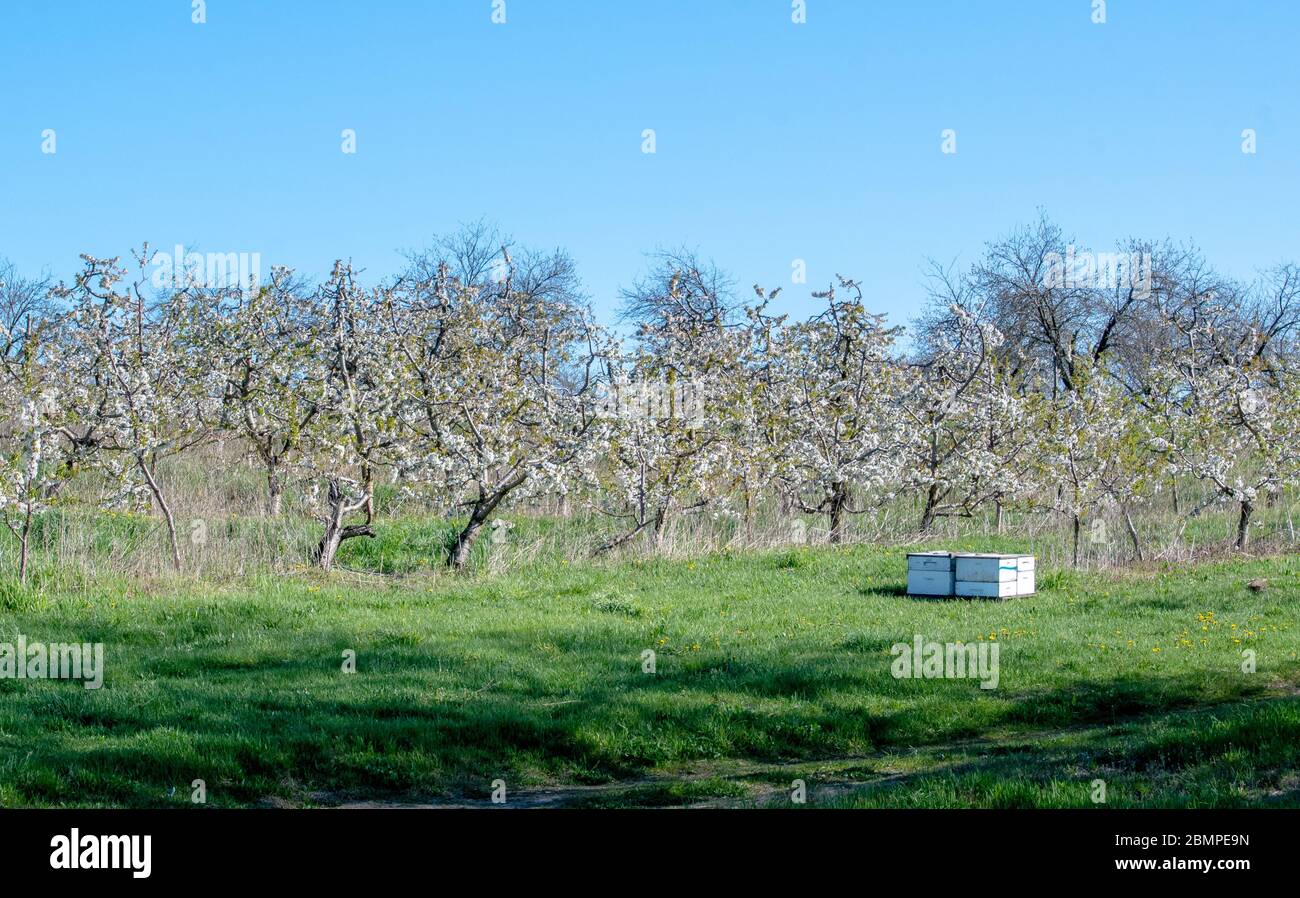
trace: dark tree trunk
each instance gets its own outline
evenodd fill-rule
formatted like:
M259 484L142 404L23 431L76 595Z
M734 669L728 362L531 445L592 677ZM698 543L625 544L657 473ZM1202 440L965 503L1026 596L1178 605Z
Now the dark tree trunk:
M1072 566L1076 568L1080 565L1080 554L1081 518L1079 514L1075 513L1072 519Z
M462 569L467 562L474 543L481 529L487 521L489 512L484 510L483 506L476 505L466 526L458 535L450 556L449 563L452 568Z
M669 516L667 507L660 507L656 513L653 522L653 540L656 551L662 550Z
M1254 505L1252 501L1243 499L1240 503L1240 514L1237 531L1237 537L1235 545L1238 550L1245 550L1248 544L1249 530L1254 509Z
M494 510L509 493L526 481L527 475L523 473L516 473L497 487L496 491L490 494L481 486L466 526L458 535L448 559L448 566L458 570L463 569L468 560L473 546L482 528L486 524Z
M845 531L845 514L848 503L848 492L846 484L841 482L834 485L832 494L829 500L829 514L830 526L829 541L833 544L839 544L844 541Z
M932 483L926 491L924 505L920 522L920 529L922 533L930 533L934 523L938 497L938 484Z

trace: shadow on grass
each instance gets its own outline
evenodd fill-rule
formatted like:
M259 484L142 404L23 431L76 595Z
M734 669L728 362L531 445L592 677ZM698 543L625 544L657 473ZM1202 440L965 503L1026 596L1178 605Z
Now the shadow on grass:
M974 680L898 681L891 676L883 637L854 644L747 649L744 655L663 650L653 675L641 669L646 625L619 617L595 634L586 626L550 627L545 644L506 626L409 645L399 635L316 632L246 644L175 647L135 660L130 676L115 675L101 691L52 681L5 687L6 704L0 711L0 800L7 804L186 805L192 779L205 779L212 804L251 804L273 797L295 802L313 794L485 797L495 778L517 786L543 782L598 783L641 776L652 768L722 759L793 760L913 750L997 732L1119 723L1187 708L1212 731L1198 742L1193 729L1167 737L1141 729L1128 757L1101 746L1076 746L1045 767L1057 770L1067 756L1136 769L1201 764L1204 751L1252 751L1268 762L1283 755L1276 740L1261 741L1268 751L1235 743L1251 730L1216 730L1215 703L1260 693L1262 687L1242 678L1208 681L1205 675L1080 678L1063 687L981 690ZM1300 742L1295 701L1274 734ZM357 651L357 673L343 673L338 656L345 646Z
M809 790L823 806L856 808L945 807L1028 808L1093 808L1300 807L1300 700L1288 697L1225 704L1210 709L1152 714L1117 725L1044 734L1031 741L1010 740L997 746L978 745L937 757L929 768L868 783L810 782Z

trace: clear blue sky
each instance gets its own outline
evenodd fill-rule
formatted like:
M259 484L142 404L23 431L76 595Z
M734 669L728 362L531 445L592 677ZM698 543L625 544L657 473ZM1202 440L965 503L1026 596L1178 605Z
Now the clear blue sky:
M1106 25L1091 24L1091 0L807 0L807 24L792 25L789 0L507 0L507 24L492 24L492 0L208 0L206 25L192 25L190 0L2 0L0 12L0 252L26 271L69 277L79 252L120 255L141 241L225 252L260 252L263 261L320 276L336 256L350 257L377 277L398 270L401 250L466 221L487 216L526 244L565 247L575 256L597 309L607 318L649 251L663 244L695 246L748 284L787 285L782 308L797 311L838 271L866 280L871 305L904 321L918 310L925 258L972 262L984 243L1045 210L1083 243L1107 250L1126 235L1195 239L1219 266L1238 276L1300 253L1300 62L1300 3L1277 0L1109 0ZM807 260L809 286L789 285L792 260ZM1240 152L1244 128L1258 130L1258 154ZM957 130L957 155L940 153L940 133ZM339 150L344 128L357 131L357 154ZM44 129L57 131L57 154L40 152ZM657 132L657 154L640 152L645 128Z

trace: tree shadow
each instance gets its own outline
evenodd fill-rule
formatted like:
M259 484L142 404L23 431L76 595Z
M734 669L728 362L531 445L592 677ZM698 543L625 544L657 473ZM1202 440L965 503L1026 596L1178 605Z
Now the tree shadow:
M547 654L539 654L538 637L508 623L410 645L393 634L314 631L292 637L312 650L285 653L289 637L231 649L219 644L169 651L141 661L135 678L93 692L71 683L45 682L21 692L6 690L8 747L22 734L22 754L8 772L18 793L42 802L165 805L178 802L170 791L204 778L215 803L248 804L276 795L295 802L312 793L483 798L495 778L517 786L541 780L596 783L641 776L654 767L709 759L794 760L925 749L1001 732L1019 733L1090 726L1152 727L1157 715L1185 713L1212 729L1223 700L1264 695L1257 681L1224 680L1209 697L1205 675L1089 677L1058 686L983 690L971 679L897 681L891 674L886 635L849 643L777 645L732 652L661 651L654 674L644 672L645 625L621 620L595 639L589 622L547 628ZM1193 764L1206 746L1225 753L1242 732L1226 729L1198 741L1191 726L1176 738L1147 733L1140 753L1125 760L1083 743L1072 756L1109 764ZM1263 746L1300 735L1300 701L1290 699L1288 712L1253 736ZM341 672L336 646L356 648L358 673ZM987 739L980 750L990 755L1021 751Z

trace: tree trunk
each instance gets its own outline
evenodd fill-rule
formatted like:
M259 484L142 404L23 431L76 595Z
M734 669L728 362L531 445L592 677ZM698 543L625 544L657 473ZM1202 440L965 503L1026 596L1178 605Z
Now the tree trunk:
M1127 531L1128 531L1134 550L1136 559L1139 563L1144 561L1144 556L1141 545L1140 538L1128 508L1124 508L1123 513Z
M467 525L458 535L448 559L448 566L461 571L469 558L470 552L480 530L488 520L495 509L508 494L527 480L527 473L517 472L507 480L501 483L491 495L481 486Z
M342 541L342 528L337 518L332 515L326 522L324 534L317 548L317 561L322 570L327 572L331 570L338 550Z
M1004 530L1004 507L1000 500L995 500L995 526L997 535L1002 535Z
M1171 483L1171 487L1173 511L1176 515L1180 513L1180 497L1177 476L1170 477Z
M136 460L139 468L145 477L149 488L156 502L163 514L168 534L172 564L175 571L179 572L182 566L173 514L165 499L153 473L145 459L137 454Z
M359 525L345 525L344 520L349 512L345 502L342 490L336 481L331 481L329 488L329 503L324 533L317 548L315 560L322 570L327 572L331 570L342 542L348 539L361 536L371 538L375 536L370 524L371 517L368 510L366 523ZM363 503L361 507L369 508L368 504Z
M29 554L29 540L32 518L31 502L28 502L25 512L24 521L19 536L20 547L19 576L20 584L26 586Z
M449 559L449 565L456 569L463 569L469 558L470 552L479 532L488 519L489 511L485 509L485 505L481 503L476 505L466 526L458 535Z
M275 465L268 465L267 474L267 515L272 518L280 516L282 509L283 489L284 489L282 480Z
M1248 544L1249 528L1254 509L1254 505L1252 501L1243 499L1240 503L1240 514L1237 531L1236 548L1239 550L1245 550Z
M1075 513L1072 519L1072 566L1076 568L1080 566L1080 546L1081 524L1081 518L1079 514Z
M653 523L653 539L656 552L662 549L666 532L666 528L668 520L668 511L667 507L661 507L656 512Z
M841 544L844 540L845 519L844 515L848 501L847 488L842 482L834 485L829 508L830 527L829 542L833 544Z
M932 482L926 492L922 514L920 522L920 531L923 533L929 533L934 523L938 492L938 484Z

